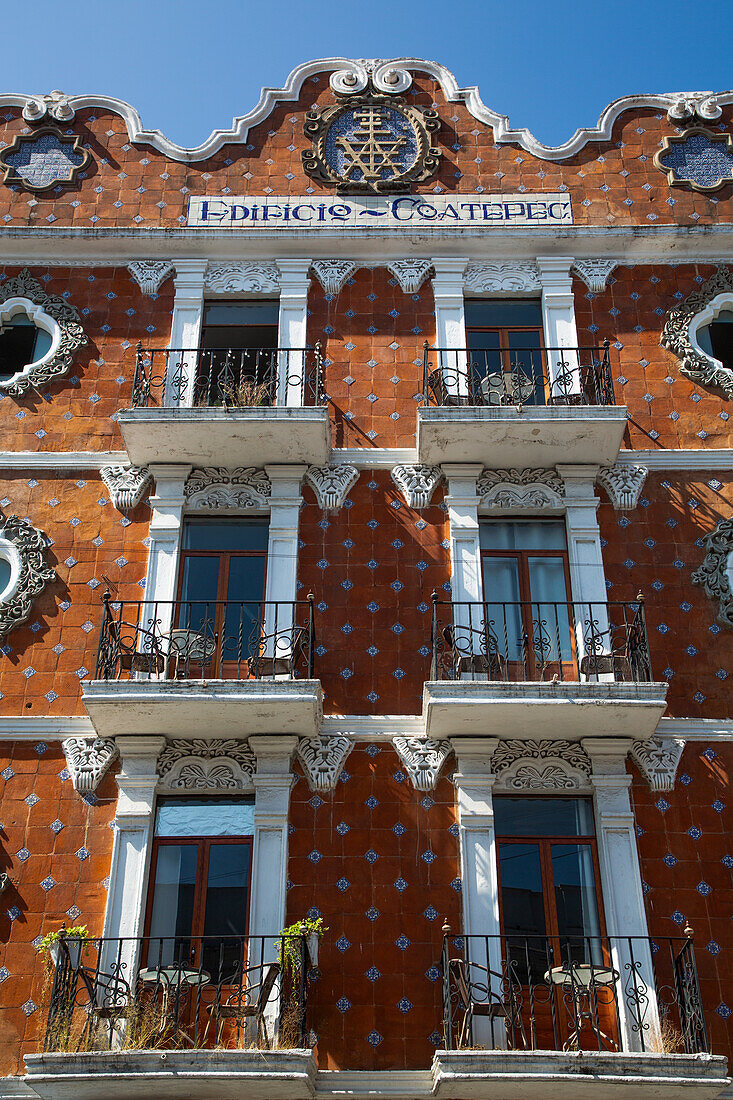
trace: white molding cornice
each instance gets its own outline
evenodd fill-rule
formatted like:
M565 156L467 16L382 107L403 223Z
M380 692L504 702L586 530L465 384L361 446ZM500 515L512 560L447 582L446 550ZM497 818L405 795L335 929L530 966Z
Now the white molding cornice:
M95 732L89 717L59 717L31 718L20 716L18 717L5 717L0 720L0 741L58 741L73 737L95 737Z
M733 719L667 718L663 717L660 721L657 730L657 736L665 738L680 738L686 741L733 741Z
M553 147L540 143L527 128L511 128L508 116L497 113L483 103L477 85L460 88L453 73L438 62L415 58L395 58L388 61L393 68L426 73L438 82L448 103L463 103L472 116L492 129L495 143L515 143L536 157L551 161L560 161L577 154L589 141L610 141L614 123L624 111L653 108L667 112L684 99L714 95L710 92L696 92L629 95L613 101L602 112L595 127L580 128L563 144ZM354 68L355 62L347 58L313 59L295 68L281 88L264 87L257 105L246 115L235 117L229 130L216 130L198 147L185 147L172 142L158 130L145 129L136 108L113 96L85 95L62 97L72 113L87 108L102 108L123 117L130 142L148 144L173 160L190 163L210 157L226 144L242 145L247 142L250 129L266 120L278 104L296 102L306 79L317 74ZM0 96L0 108L15 107L26 109L30 100L39 100L38 94L7 93ZM721 106L733 102L733 91L715 93L715 102Z
M0 470L46 470L50 472L88 470L100 470L104 467L130 464L126 452L6 452L0 453Z
M733 472L733 448L701 448L693 449L625 450L620 452L617 462L627 465L642 465L650 471L672 471L676 470L703 471L713 470Z
M322 733L324 737L336 734L346 735L357 741L384 742L390 744L394 736L424 736L424 721L421 715L397 716L391 715L369 716L351 715L337 716L323 716L322 723Z

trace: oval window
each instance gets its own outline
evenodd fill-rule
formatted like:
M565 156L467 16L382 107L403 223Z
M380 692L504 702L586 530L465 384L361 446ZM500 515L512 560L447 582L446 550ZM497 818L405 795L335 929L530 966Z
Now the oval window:
M726 367L733 369L733 310L729 308L720 311L711 322L698 330L696 335L699 348L713 358L718 360Z
M2 601L9 590L11 586L13 569L10 560L3 553L0 548L0 601Z
M21 304L13 309L0 313L0 381L6 381L33 364L41 360L51 349L53 341L52 331L40 325L37 319L24 309ZM39 313L38 307L34 307L33 313Z

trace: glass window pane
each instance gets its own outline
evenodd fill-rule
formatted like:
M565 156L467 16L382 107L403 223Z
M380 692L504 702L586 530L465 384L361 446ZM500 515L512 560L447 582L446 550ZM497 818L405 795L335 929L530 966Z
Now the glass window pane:
M513 981L526 982L530 975L536 982L548 969L548 946L545 938L546 930L539 844L499 844L499 867L501 886L502 933L506 937L504 951L510 965Z
M504 796L496 796L494 800L495 825L497 836L594 836L594 827L591 801L586 799L550 798L527 798Z
M529 557L528 562L530 588L532 627L532 639L536 660L540 663L559 660L569 662L573 660L567 590L563 558Z
M525 521L484 521L480 523L480 547L486 550L565 550L566 546L565 525L563 521L537 520Z
M518 563L515 558L507 558L484 555L482 559L483 569L483 590L486 607L486 627L490 645L495 646L497 652L509 661L521 661L523 656L522 635L522 627ZM495 602L498 595L500 602Z
M217 600L220 558L215 556L193 556L184 558L182 565L181 601L193 600L197 601L213 601Z
M596 895L595 880L591 848L588 844L551 844L552 866L559 935L563 943L562 953L564 959L568 951L575 962L601 963L600 925Z
M263 552L267 552L269 523L266 518L247 518L227 521L201 519L186 521L184 525L183 549L199 550Z
M265 556L244 556L230 558L227 598L227 604L222 651L222 660L244 661L249 659L259 644L264 611L263 605L265 576Z
M252 799L186 798L159 799L156 816L155 834L162 837L243 836L252 834L254 829L254 804Z
M541 300L537 299L467 299L465 305L466 329L474 327L503 328L520 326L542 328L542 319Z
M271 371L273 358L271 350L277 347L278 329L276 325L234 325L230 326L209 326L202 329L201 345L202 349L221 349L218 355L202 355L202 369L208 368L212 359L215 371L222 371L227 365L236 377L240 372L246 376L268 377ZM242 357L235 355L228 360L225 354L225 349L267 349L259 361L254 350L248 355Z
M203 325L208 326L247 326L252 325L277 326L279 318L279 300L252 300L239 302L211 301L205 303Z
M246 931L250 860L250 844L213 844L210 848L205 910L204 935L244 935Z
M150 939L147 962L148 966L165 966L174 961L189 961L190 941L192 929L196 876L199 846L195 844L176 844L158 846L152 910L150 925Z
M11 579L11 563L5 558L0 556L0 599L2 595L8 587Z

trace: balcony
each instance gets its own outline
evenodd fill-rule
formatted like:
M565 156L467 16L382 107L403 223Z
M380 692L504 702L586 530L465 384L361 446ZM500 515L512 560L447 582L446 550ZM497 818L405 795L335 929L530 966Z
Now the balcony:
M418 462L430 465L445 463L481 463L490 468L551 467L558 463L612 465L617 459L627 421L627 409L615 403L608 341L601 346L580 348L514 348L510 351L424 348L423 379L423 404L418 410L417 441Z
M256 1099L311 1097L316 1065L306 1039L309 957L306 936L194 937L122 939L60 939L46 1025L44 1052L26 1056L26 1083L38 1097L50 1100L98 1096L101 1090L118 1097L197 1095L235 1100L243 1094Z
M182 729L194 729L200 737L245 737L255 733L315 736L321 723L322 697L320 681L314 678L315 624L313 600L280 603L205 601L114 601L107 592L94 678L82 684L83 700L98 736L106 737L127 734L158 734L178 737Z
M667 684L653 682L642 596L634 603L485 602L466 603L440 601L433 592L431 680L424 685L423 709L428 737L473 736L527 737L527 730L541 725L543 737L575 740L588 736L630 737L643 741L652 736L666 705Z
M330 426L322 386L322 359L319 345L311 349L167 349L151 350L137 349L131 408L120 412L119 423L125 447L133 465L186 462L193 465L230 467L276 463L326 464L330 449Z
M546 1098L655 1096L713 1098L728 1084L726 1058L711 1056L691 936L650 940L633 937L581 936L563 941L560 937L453 935L445 925L442 964L444 1050L436 1052L433 1068L434 1096L456 1098L520 1098L536 1092Z

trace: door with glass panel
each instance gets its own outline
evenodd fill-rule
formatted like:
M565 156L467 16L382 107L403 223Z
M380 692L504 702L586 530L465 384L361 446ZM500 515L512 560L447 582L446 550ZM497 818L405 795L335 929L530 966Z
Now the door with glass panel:
M545 404L547 399L544 342L541 303L539 299L468 299L465 304L466 331L471 389L476 391L473 403L493 405L516 404Z
M183 533L176 624L171 636L172 674L188 678L197 676L221 679L240 679L249 677L252 659L259 655L265 623L264 597L269 524L267 518L241 518L229 520L205 519L186 520Z
M592 1013L587 1038L592 1047L601 1033L613 1044L616 1033L616 991L602 911L599 867L591 801L587 799L497 796L494 801L503 959L510 980L522 989L523 1004L532 1006L533 1019L525 1021L528 1030L533 1027L536 1039L549 1039L550 1028L562 1043L573 1039L576 1021L581 1035L587 1020L579 1018L586 1012Z
M253 799L187 798L159 799L156 812L154 841L151 865L144 958L148 969L184 969L192 974L186 980L190 985L237 981L246 960L246 951L254 822Z
M268 406L275 403L277 392L277 356L279 305L278 300L252 300L248 301L209 301L205 303L198 368L195 405Z
M486 645L497 669L497 677L512 681L557 679L578 680L564 521L518 520L514 521L483 521L480 525L480 539L485 617Z

